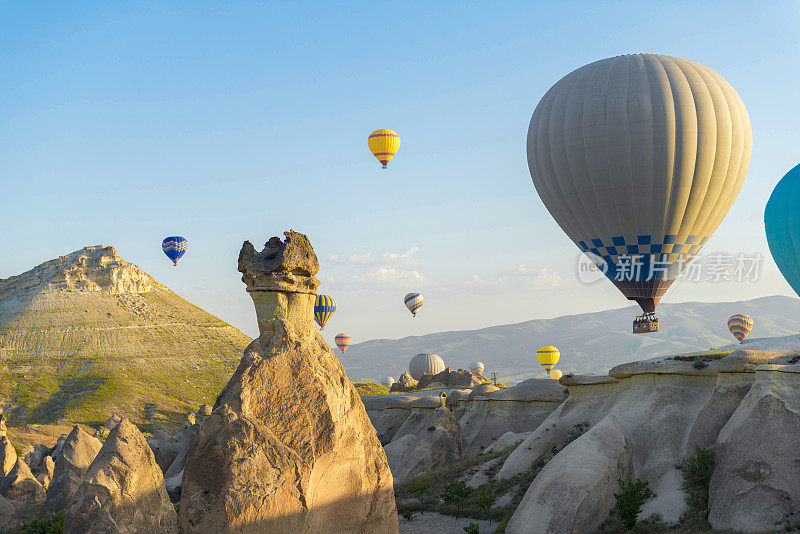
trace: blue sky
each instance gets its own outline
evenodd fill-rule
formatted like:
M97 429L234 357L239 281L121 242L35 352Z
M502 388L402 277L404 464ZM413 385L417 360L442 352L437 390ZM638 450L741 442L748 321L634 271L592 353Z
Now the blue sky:
M737 202L704 251L760 253L767 258L758 283L677 283L665 301L732 300L771 294L793 294L770 260L762 224L763 208L775 182L799 160L800 6L797 2L540 2L360 2L354 3L0 2L0 278L17 274L41 262L89 244L107 244L191 301L254 335L256 318L235 267L238 250L246 238L258 246L290 227L309 235L321 261L322 291L336 297L339 308L325 334L348 331L356 341L499 324L628 305L609 283L582 285L575 276L577 251L544 209L532 185L525 160L525 137L531 114L543 93L562 76L588 62L622 53L653 52L689 58L716 70L734 86L747 105L753 128L754 148L748 177ZM366 149L366 136L376 128L394 128L402 137L400 152L384 172ZM176 270L161 253L160 239L176 234L188 237L191 248ZM421 315L413 320L403 307L402 296L413 288L427 296Z

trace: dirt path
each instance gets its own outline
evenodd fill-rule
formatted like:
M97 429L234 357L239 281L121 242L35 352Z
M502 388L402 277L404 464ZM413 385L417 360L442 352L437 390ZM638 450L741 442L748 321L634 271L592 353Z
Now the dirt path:
M483 521L467 518L462 518L458 519L454 517L443 515L433 512L426 512L415 515L410 521L408 521L399 516L399 534L464 534L463 527L471 522L475 522L479 524L480 528L480 534L489 534L493 533L497 525L491 524L487 521Z

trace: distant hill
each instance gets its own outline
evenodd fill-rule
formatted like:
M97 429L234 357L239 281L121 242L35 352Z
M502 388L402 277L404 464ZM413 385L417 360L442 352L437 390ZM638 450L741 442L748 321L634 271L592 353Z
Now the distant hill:
M0 405L9 416L12 425L80 422L92 425L105 421L112 413L129 416L138 423L148 419L181 419L188 408L203 403L211 403L234 371L250 338L237 329L177 296L138 267L120 258L113 247L89 247L44 263L18 276L0 280ZM149 415L145 414L145 404L152 404Z
M558 346L562 354L558 367L565 372L602 373L616 364L663 355L702 350L735 342L726 325L728 318L735 313L745 313L754 317L755 327L749 338L782 336L800 332L800 300L780 295L739 302L663 304L659 307L660 333L648 335L632 335L631 322L638 309L634 307L491 327L477 330L444 332L395 340L375 340L352 345L340 358L352 380L374 380L387 375L396 377L407 369L408 359L420 352L434 352L443 357L447 365L453 368L466 368L475 359L486 364L486 376L497 371L498 378L512 382L544 374L535 359L535 352L540 346L551 344Z

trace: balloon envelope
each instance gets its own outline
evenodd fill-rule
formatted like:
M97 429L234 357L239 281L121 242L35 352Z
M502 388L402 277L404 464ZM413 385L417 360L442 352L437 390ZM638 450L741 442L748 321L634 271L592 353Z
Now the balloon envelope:
M562 371L558 369L552 369L549 374L550 378L557 380L559 380L563 375Z
M343 354L351 344L351 336L345 333L338 333L334 339L335 343Z
M334 300L332 297L325 295L317 295L314 308L314 316L316 321L322 329L336 310L336 305Z
M560 356L559 350L553 346L543 346L537 352L537 361L549 372L556 364L559 360Z
M749 164L753 140L748 114L740 97L719 74L693 61L664 55L634 54L601 60L575 70L556 83L539 102L530 122L527 140L528 167L538 194L557 223L582 252L588 253L626 298L636 301L646 313L654 312L660 299L679 273L681 262L690 260L704 245L725 216L739 192Z
M405 295L404 302L406 306L414 317L416 313L421 307L423 305L424 299L422 294L417 292L412 292Z
M177 236L166 237L162 242L162 249L166 256L176 265L178 261L185 253L188 247L188 242L184 237Z
M445 365L443 359L438 355L431 353L420 353L413 357L409 364L409 372L414 379L418 380L425 374L435 375L445 370Z
M800 230L800 164L789 171L776 186L769 199L765 209L764 220L767 240L771 254L781 273L795 292L800 296Z
M390 161L398 151L400 144L400 139L398 134L392 130L386 129L380 129L371 133L368 138L368 145L370 150L374 156L382 165L385 170Z
M745 314L737 314L730 317L727 323L728 328L740 343L747 337L752 330L754 322L750 316Z
M385 377L381 380L381 384L386 387L391 387L396 381L394 377L388 376L386 377Z
M477 362L477 361L470 364L470 370L474 373L478 374L482 374L485 369L485 365L481 362Z

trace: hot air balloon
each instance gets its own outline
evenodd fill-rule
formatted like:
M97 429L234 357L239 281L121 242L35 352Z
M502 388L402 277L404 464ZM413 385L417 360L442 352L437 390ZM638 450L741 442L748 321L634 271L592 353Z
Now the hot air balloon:
M422 294L417 292L412 292L405 295L404 302L406 306L415 318L417 312L421 307L423 305L424 299Z
M343 354L351 344L351 336L345 333L338 333L334 339L335 343Z
M475 374L481 374L484 372L485 368L484 364L481 362L477 362L477 361L470 364L470 370Z
M627 299L637 301L644 313L635 333L659 330L653 315L660 300L679 273L682 263L691 259L709 239L738 195L750 161L752 137L748 114L740 97L720 75L697 63L681 58L649 54L633 54L601 60L577 69L557 82L542 98L532 116L527 137L527 156L532 181L546 208L570 239L594 261Z
M555 346L544 346L539 349L536 355L538 361L544 368L548 372L554 368L560 357L560 352Z
M388 376L383 378L380 382L383 386L391 388L391 387L396 381L394 377Z
M754 322L750 316L745 314L737 314L730 317L727 323L728 328L740 343L747 337L752 330Z
M563 375L562 371L558 369L552 369L549 374L550 378L555 380L559 380Z
M371 152L382 165L382 169L386 169L389 162L394 156L399 148L400 144L400 139L398 134L392 130L386 129L380 129L371 133L368 138L368 145Z
M764 217L766 235L770 251L774 260L783 276L795 292L800 296L800 257L798 253L800 249L800 235L796 221L800 220L800 165L793 168L782 178L773 191L766 205Z
M336 305L334 300L332 297L325 295L317 295L314 307L314 316L316 321L323 330L325 325L336 310Z
M162 249L165 254L173 263L175 267L178 261L185 253L188 247L188 243L185 238L177 236L166 237L162 242Z
M443 359L438 355L431 353L420 353L413 357L409 364L409 373L415 380L419 380L423 375L428 374L435 375L445 370L445 365Z

